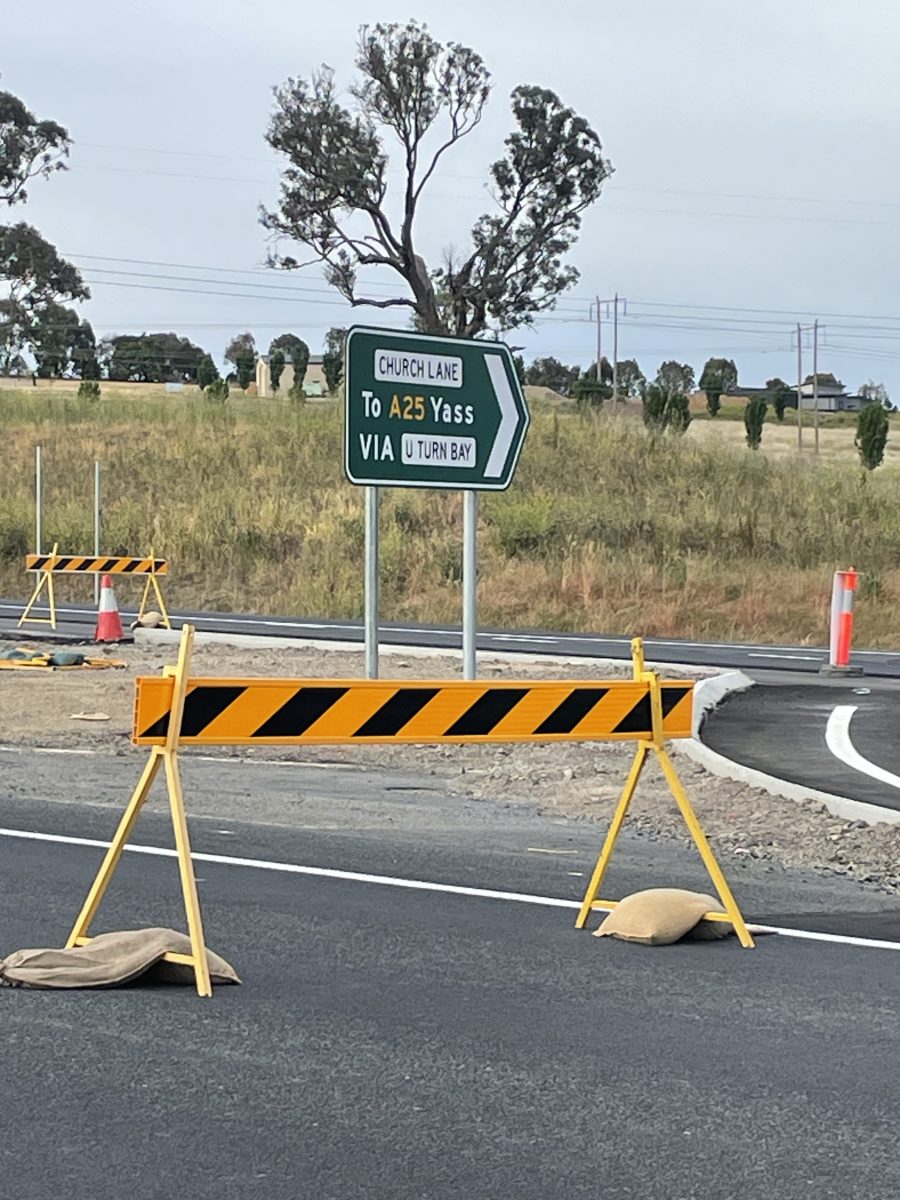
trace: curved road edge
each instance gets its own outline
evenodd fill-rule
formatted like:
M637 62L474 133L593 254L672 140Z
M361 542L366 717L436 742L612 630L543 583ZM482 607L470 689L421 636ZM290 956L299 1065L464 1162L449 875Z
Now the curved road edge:
M755 686L755 681L740 671L730 671L697 682L694 692L693 738L678 743L679 749L694 761L712 773L796 802L811 798L820 803L835 816L845 820L862 820L868 824L889 823L900 823L900 811L881 807L787 781L732 760L706 746L701 737L703 724L708 714L716 708L730 695Z

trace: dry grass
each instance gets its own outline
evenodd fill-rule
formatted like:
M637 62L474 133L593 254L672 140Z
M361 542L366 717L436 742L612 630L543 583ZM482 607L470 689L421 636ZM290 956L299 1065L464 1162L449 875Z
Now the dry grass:
M837 450L790 458L781 442L796 431L767 426L759 455L742 448L740 422L695 422L686 438L651 439L635 419L615 413L586 418L538 407L517 477L510 492L481 499L479 618L484 624L694 637L823 642L832 570L852 563L865 573L858 608L858 645L896 646L900 613L900 511L896 466L866 476L840 448L853 429L825 429ZM120 393L105 386L102 400L91 404L59 390L4 390L0 397L0 425L7 454L0 503L0 594L22 596L27 586L21 560L33 541L33 446L43 444L45 469L45 542L83 553L91 544L92 460L101 459L104 475L104 552L160 552L172 560L171 605L334 616L359 615L362 605L362 494L341 477L341 419L337 406L237 399L220 406L189 394ZM382 555L385 619L458 621L461 523L458 495L397 489L385 495ZM63 596L86 599L89 585L77 580L60 587Z

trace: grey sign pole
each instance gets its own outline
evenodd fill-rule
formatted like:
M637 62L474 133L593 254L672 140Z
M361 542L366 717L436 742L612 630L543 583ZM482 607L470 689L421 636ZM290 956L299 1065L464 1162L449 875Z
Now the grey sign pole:
M35 449L35 499L36 503L35 516L35 534L36 544L35 551L39 556L42 552L42 473L41 446L37 445Z
M95 459L94 468L94 557L100 557L100 525L101 521L100 480L100 462ZM95 603L99 605L101 576L94 574L94 594Z
M463 602L462 627L463 633L463 677L467 680L474 680L476 676L477 587L477 492L467 489L463 494L463 563L462 568Z
M378 615L379 607L379 489L373 486L365 487L365 648L366 676L370 679L377 679L379 675Z

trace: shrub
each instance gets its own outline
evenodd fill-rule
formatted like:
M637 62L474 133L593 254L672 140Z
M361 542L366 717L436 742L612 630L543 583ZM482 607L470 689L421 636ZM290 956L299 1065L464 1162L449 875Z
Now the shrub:
M91 379L84 379L80 382L77 394L80 399L99 400L101 395L101 389L98 381Z
M873 470L882 463L888 435L889 422L887 412L880 404L870 403L860 411L857 421L857 430L854 443L858 451L862 465L868 470Z
M211 400L220 402L224 402L229 397L229 386L228 381L220 377L209 383L205 390L205 395Z
M755 396L749 400L745 409L744 418L747 445L755 451L759 448L761 441L763 426L765 419L767 406L765 398L761 396Z

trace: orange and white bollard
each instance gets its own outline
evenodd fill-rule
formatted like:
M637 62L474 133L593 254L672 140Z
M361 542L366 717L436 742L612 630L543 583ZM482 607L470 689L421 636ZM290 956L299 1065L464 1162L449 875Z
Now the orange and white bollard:
M94 641L99 642L115 642L123 640L124 634L110 575L104 575L102 579L98 619Z
M863 671L861 667L851 666L850 661L853 621L854 595L858 585L858 574L854 568L844 571L836 571L834 575L831 608L829 662L821 668L821 673L835 675L862 675Z

